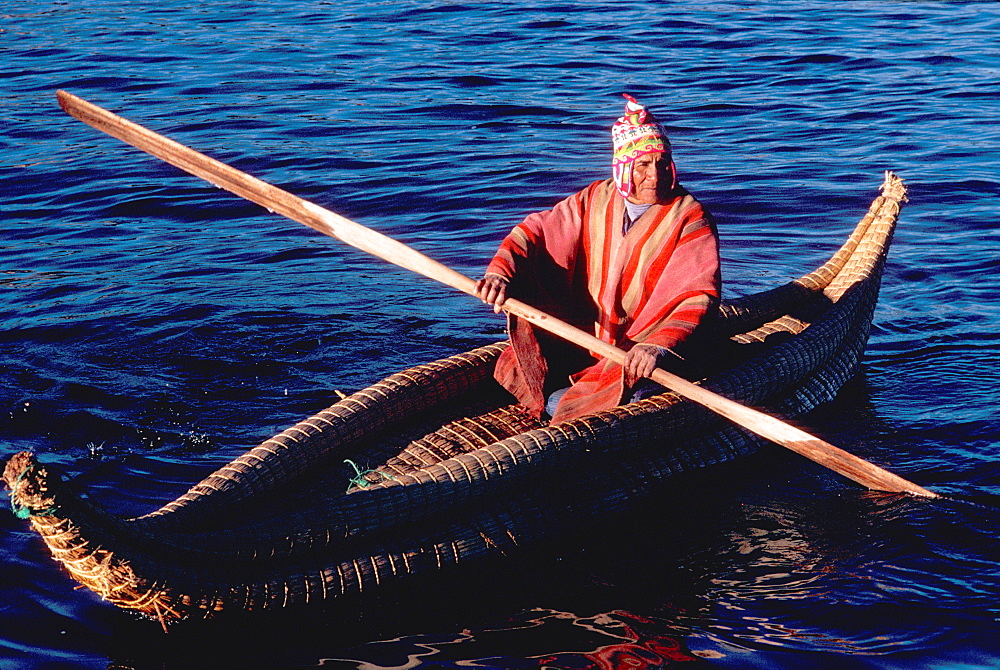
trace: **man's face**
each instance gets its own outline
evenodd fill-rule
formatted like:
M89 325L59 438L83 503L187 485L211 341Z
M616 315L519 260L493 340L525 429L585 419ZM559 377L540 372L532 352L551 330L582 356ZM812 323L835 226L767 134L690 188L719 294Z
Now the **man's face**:
M656 204L664 198L672 185L672 176L670 168L670 156L662 151L641 156L632 162L632 171L633 193L628 199L634 203L643 204Z

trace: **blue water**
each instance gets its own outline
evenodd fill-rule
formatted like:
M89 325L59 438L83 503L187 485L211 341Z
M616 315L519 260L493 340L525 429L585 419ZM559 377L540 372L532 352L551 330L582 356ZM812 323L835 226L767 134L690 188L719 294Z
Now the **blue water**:
M836 401L803 419L807 429L941 493L987 503L903 500L873 495L777 448L701 475L642 504L629 519L595 520L591 536L517 556L502 568L430 591L385 599L371 612L343 611L250 633L239 628L203 635L228 644L203 653L196 632L162 637L157 626L111 609L62 575L21 520L0 514L0 668L427 667L1000 668L1000 506L1000 423L995 412L1000 364L1000 129L1000 4L989 2L518 3L314 2L57 2L9 0L0 9L0 220L0 458L27 448L60 465L117 514L137 514L156 508L218 465L335 399L401 368L501 338L503 322L476 302L368 257L176 171L61 114L53 95L61 87L408 243L465 273L478 274L505 232L525 215L609 174L609 128L628 90L653 107L670 132L682 181L718 216L727 296L775 286L820 264L863 214L888 168L905 177L911 192L891 254L863 372Z

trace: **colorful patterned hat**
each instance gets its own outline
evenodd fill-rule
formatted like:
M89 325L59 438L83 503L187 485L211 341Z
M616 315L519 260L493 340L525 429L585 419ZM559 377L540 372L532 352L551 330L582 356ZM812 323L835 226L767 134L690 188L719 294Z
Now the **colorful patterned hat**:
M658 152L670 154L671 149L669 141L663 128L645 106L639 103L630 94L622 94L627 100L624 114L612 127L612 137L614 150L612 166L614 180L617 188L624 198L632 194L631 170L633 161L643 155Z

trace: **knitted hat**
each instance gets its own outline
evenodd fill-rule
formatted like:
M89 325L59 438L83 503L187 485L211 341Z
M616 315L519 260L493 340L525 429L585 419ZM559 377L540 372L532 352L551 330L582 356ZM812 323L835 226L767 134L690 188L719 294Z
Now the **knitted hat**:
M624 114L612 127L612 136L614 151L612 165L614 181L619 192L624 198L632 194L631 170L633 161L644 155L657 152L663 152L669 155L671 151L670 143L663 128L656 120L653 114L628 94L622 94L627 100ZM676 174L671 160L671 169L674 174L672 187L676 186Z

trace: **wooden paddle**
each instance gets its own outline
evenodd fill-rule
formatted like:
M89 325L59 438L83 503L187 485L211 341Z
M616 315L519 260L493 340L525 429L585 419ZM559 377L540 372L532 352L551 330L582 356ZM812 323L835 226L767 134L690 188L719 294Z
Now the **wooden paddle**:
M193 150L64 91L58 91L57 96L62 109L75 118L217 186L380 258L474 296L476 282L401 243ZM936 494L769 415L744 406L661 369L656 369L651 376L652 380L679 395L700 404L737 424L777 444L787 448L871 489L935 498ZM624 351L515 299L507 299L503 309L598 355L620 363L624 360Z

